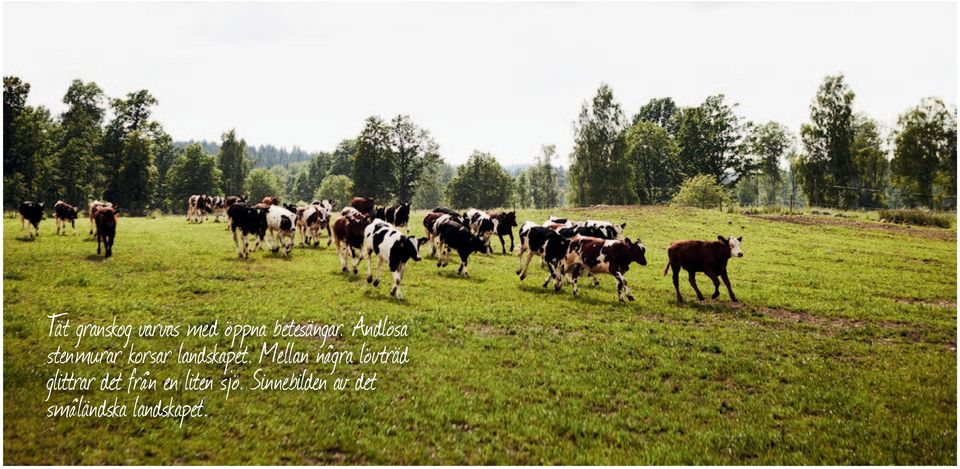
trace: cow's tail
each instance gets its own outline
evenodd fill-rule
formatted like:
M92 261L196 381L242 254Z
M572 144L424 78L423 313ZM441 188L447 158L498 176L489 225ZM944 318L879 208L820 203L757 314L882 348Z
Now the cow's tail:
M671 264L669 260L668 261L664 270L663 274L665 277L668 273L671 267Z

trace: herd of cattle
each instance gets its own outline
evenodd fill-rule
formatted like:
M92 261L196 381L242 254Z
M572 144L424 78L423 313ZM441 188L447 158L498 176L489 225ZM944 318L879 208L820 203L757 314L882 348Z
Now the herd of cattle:
M429 243L438 268L448 266L451 251L455 251L461 260L457 275L468 276L468 259L472 253L492 254L491 238L497 234L503 253L507 253L505 236L510 238L510 252L515 250L513 229L518 226L515 211L488 213L474 208L462 213L438 206L422 219L426 237L409 236L410 202L387 207L377 206L373 197L354 197L330 226L334 205L330 200L315 201L306 207L281 203L278 197L267 197L253 205L240 196L193 195L188 199L187 222L202 223L211 214L216 222L224 215L238 255L245 259L264 242L272 252L290 256L298 233L301 246L318 246L321 230L327 232L327 245L334 243L342 271L357 274L360 260L367 259L367 282L379 286L383 263L387 263L393 278L391 295L403 299L400 287L408 261L421 261L420 248ZM568 219L551 217L540 225L529 220L519 227L518 267L516 273L521 281L525 280L532 257L538 256L549 272L542 287L553 283L555 290L560 291L564 281L572 285L573 295L579 295L578 278L586 273L599 285L597 274L605 273L615 277L619 301L633 300L625 276L631 264L647 265L644 244L622 236L626 225L593 220L577 222ZM717 241L676 241L670 245L664 276L671 270L678 301L683 302L679 287L680 269L688 271L689 281L699 300L704 298L695 281L695 274L702 271L714 284L713 299L718 298L721 279L732 301L737 301L729 281L727 263L731 257L742 257L741 238L718 236ZM99 255L103 243L106 257L111 257L119 210L109 202L94 201L89 204L90 233L96 235ZM29 223L30 236L39 235L39 224L44 214L44 204L27 201L20 204L21 230ZM66 233L68 222L76 234L77 208L59 200L53 207L57 234ZM376 276L372 271L373 257L377 260Z

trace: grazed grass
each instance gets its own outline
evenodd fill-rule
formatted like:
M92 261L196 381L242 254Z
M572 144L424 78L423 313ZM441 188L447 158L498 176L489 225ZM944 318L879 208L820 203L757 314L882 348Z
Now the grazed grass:
M454 277L455 264L439 271L429 259L410 267L404 282L405 303L390 299L387 285L369 289L361 276L342 275L332 248L296 249L289 260L258 252L248 261L237 260L224 224L187 225L181 217L121 219L113 259L93 257L97 244L87 235L53 237L50 219L43 222L39 240L24 239L17 220L4 219L4 461L17 464L328 463L810 464L950 464L956 462L956 241L951 240L843 225L802 225L698 209L611 207L600 209L554 211L556 215L628 221L627 236L644 241L650 266L633 266L627 277L638 301L619 305L611 277L595 288L585 281L579 298L539 288L545 272L534 266L523 285L515 278L515 256L473 256L468 279ZM42 418L47 319L50 312L68 312L75 318L106 323L116 314L124 321L196 324L222 320L272 323L273 319L351 323L361 312L411 323L411 363L403 367L380 367L381 386L375 393L235 393L229 401L209 400L210 418L188 421L182 430L169 420L49 420ZM732 285L742 304L717 302L675 304L671 279L662 275L670 240L687 238L714 239L718 235L743 234L745 257L730 262ZM518 219L544 220L548 212L522 211ZM680 286L688 302L696 297L685 282ZM420 213L413 215L415 232L420 232Z

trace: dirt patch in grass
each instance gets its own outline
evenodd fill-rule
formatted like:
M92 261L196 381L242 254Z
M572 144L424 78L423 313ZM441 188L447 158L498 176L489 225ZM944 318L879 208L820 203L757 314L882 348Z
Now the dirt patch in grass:
M944 299L926 299L928 300L912 298L893 298L897 303L906 304L919 305L951 309L956 309L957 305L956 301Z
M916 236L931 239L950 241L956 241L956 231L948 229L938 229L934 228L924 229L914 227L897 225L893 224L824 216L806 215L745 215L751 218L812 226L825 225L838 226L856 229L866 229L910 236Z

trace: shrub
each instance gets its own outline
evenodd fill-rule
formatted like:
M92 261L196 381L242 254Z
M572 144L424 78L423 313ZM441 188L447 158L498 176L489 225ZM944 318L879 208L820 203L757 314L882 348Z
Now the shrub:
M673 205L696 207L705 209L718 207L722 208L724 204L730 205L731 198L730 195L724 187L715 181L714 177L707 175L699 175L686 179L681 186L679 191L672 201Z
M928 211L912 209L882 209L878 211L879 218L883 221L901 224L908 224L922 226L934 226L944 228L950 228L953 222L949 216Z
M333 204L335 208L340 206L349 205L353 192L354 185L352 180L348 177L344 175L329 175L323 179L319 187L314 194L315 200L329 199Z

